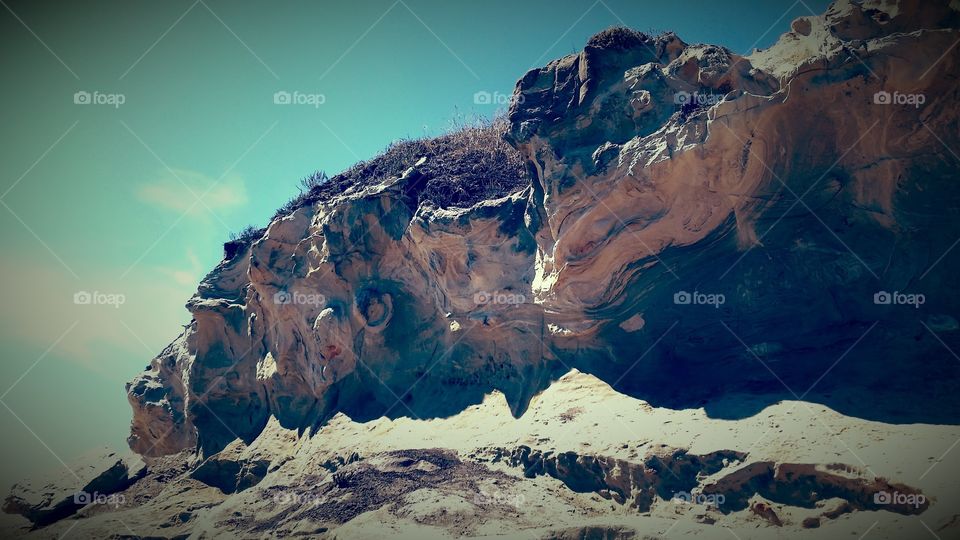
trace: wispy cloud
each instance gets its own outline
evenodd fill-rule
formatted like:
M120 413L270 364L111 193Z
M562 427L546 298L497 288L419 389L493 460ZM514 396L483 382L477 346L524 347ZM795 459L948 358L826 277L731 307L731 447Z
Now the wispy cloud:
M157 270L163 274L169 277L175 282L180 285L191 287L195 287L202 276L204 268L200 261L193 251L194 250L187 248L186 258L189 263L189 268L158 267Z
M140 200L158 208L192 216L202 216L211 212L227 212L246 205L248 201L245 184L240 176L230 175L218 181L216 179L195 171L175 169L171 171L163 171L157 179L140 185L137 189L137 195ZM199 196L201 203L196 202Z

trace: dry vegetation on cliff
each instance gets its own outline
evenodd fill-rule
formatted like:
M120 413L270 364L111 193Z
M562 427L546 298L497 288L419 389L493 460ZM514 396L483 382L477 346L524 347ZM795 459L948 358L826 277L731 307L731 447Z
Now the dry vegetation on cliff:
M427 161L419 168L424 178L420 184L419 200L428 200L440 208L469 207L479 202L504 196L528 185L529 179L521 154L503 139L509 125L505 118L469 120L459 117L452 120L450 132L435 138L404 139L392 143L379 155L369 160L358 163L345 171L322 182L318 182L282 207L273 218L285 215L305 205L330 198L353 187L358 189L401 174L424 156Z
M366 161L359 162L341 173L330 178L324 171L317 171L300 180L301 193L279 208L270 221L285 216L306 205L329 199L352 188L358 190L399 175L423 158L427 160L418 168L423 178L418 182L416 195L419 201L428 201L440 208L466 208L483 201L499 198L524 188L531 182L522 155L504 139L510 125L505 117L469 119L457 115L451 122L448 132L438 137L401 139L392 143L378 155ZM261 237L266 229L250 225L232 235L224 245L225 258L230 259L245 246Z

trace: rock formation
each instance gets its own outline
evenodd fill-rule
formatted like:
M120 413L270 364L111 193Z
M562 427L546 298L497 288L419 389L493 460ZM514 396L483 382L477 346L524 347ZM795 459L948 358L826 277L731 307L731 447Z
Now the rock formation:
M916 422L950 425L916 440L936 441L958 425L960 366L946 348L959 350L956 235L960 193L957 184L960 10L944 2L835 2L824 15L798 19L773 47L743 57L720 46L687 44L674 34L651 36L618 27L592 37L583 50L530 71L518 81L508 119L482 134L503 130L504 141L488 146L477 133L406 143L323 184L281 211L264 230L226 245L224 259L203 281L188 305L194 320L127 388L134 415L129 443L152 469L131 491L162 474L173 485L145 506L126 510L145 529L258 537L263 534L379 534L371 515L389 511L392 531L412 534L427 524L449 535L496 533L481 527L477 507L506 529L527 528L534 537L630 537L643 513L655 527L670 515L676 492L696 498L723 493L725 500L690 516L691 527L763 522L767 528L825 531L833 520L864 533L858 513L881 510L893 517L934 511L939 534L956 538L960 521L940 512L915 479L883 479L849 454L820 461L740 440L692 451L693 438L665 448L657 438L640 450L632 432L602 452L576 433L561 438L453 436L467 419L533 428L534 407L568 371L609 399L628 400L636 415L667 408L712 422L747 422L784 400L813 403L894 436ZM337 438L396 423L454 425L429 448L410 440L340 452ZM536 485L546 508L583 513L585 526L561 518L534 523L536 513L510 503ZM551 421L589 430L578 411L606 405L573 389L562 405L573 412ZM42 525L33 504L17 503L14 495L5 508ZM921 504L876 502L879 492L895 492ZM491 414L490 395L503 396L508 418ZM278 500L279 496L315 502L307 511ZM107 514L91 532L118 525ZM884 534L895 537L904 521L894 521Z

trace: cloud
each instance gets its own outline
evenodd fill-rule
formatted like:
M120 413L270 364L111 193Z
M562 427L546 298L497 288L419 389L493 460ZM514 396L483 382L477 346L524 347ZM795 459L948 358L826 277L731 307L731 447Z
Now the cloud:
M175 169L171 171L163 171L157 180L141 184L137 190L137 197L144 202L158 208L197 217L208 215L210 211L217 212L227 212L246 205L248 201L244 180L237 175L229 175L219 180L195 171ZM197 202L198 196L202 202Z
M187 249L186 257L189 262L189 268L158 267L157 270L170 278L179 285L191 287L195 287L203 276L204 268L192 249Z

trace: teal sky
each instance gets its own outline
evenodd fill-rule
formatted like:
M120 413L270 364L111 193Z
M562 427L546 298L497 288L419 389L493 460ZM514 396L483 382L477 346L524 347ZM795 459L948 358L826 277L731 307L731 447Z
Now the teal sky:
M497 106L473 104L475 91L508 94L524 71L580 49L590 35L617 23L648 32L676 31L684 41L722 44L740 53L772 44L795 17L823 12L826 1L771 2L505 1L466 2L417 0L334 2L189 0L165 2L5 2L0 10L0 122L0 226L3 360L0 364L0 427L3 431L1 483L54 466L99 445L124 446L130 416L123 385L174 337L190 316L183 307L202 275L220 260L222 241L247 224L265 225L274 210L297 193L298 179L320 168L332 174L375 154L395 139L441 133L455 114L491 116ZM79 291L125 295L123 305L76 305L72 297ZM324 95L322 105L273 103L277 91ZM106 95L122 94L123 105L74 103L75 92Z

